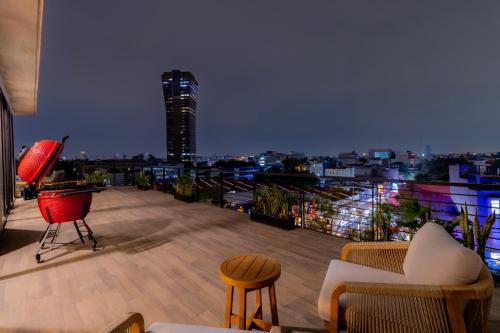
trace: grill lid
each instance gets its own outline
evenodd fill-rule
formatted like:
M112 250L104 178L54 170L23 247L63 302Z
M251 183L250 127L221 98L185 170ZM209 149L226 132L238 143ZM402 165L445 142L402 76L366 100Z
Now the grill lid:
M61 141L53 140L42 140L35 143L21 158L18 166L17 173L22 180L29 184L33 183L37 184L50 172L62 151L64 147L64 143L67 137L64 137Z

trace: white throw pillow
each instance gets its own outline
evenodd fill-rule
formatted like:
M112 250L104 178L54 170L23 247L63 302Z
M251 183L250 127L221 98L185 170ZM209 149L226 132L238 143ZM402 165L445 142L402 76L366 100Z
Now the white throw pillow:
M416 284L435 285L454 285L469 284L476 281L484 264L478 254L462 245L458 242L441 226L435 223L428 222L415 235L411 242L403 265L403 269L408 283Z

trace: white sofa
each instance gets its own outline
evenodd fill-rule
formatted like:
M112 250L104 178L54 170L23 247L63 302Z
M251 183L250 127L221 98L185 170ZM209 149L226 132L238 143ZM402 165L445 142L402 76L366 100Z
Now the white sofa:
M237 333L250 332L250 331L205 326L178 324L161 322L157 322L150 325L147 330L145 330L144 319L141 313L127 313L121 318L119 318L98 332L101 333ZM271 329L270 333L281 333L281 328L276 326Z
M150 325L146 332L157 333L236 333L251 332L235 329L231 329L219 328L204 326L189 325L166 323L158 322ZM273 327L270 332L273 333L277 333L281 332L280 327Z

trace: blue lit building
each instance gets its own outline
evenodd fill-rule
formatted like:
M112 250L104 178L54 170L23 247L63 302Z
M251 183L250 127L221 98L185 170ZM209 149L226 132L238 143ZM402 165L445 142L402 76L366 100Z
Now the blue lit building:
M455 183L461 183L465 186L450 186L450 191L452 194L453 202L460 208L465 202L469 207L469 214L475 214L476 209L481 224L485 222L486 217L494 213L497 218L492 230L487 246L486 252L490 259L489 265L496 265L500 268L500 186L480 186L483 185L491 185L500 184L500 174L493 172L487 168L481 168L476 165L449 165L450 182Z

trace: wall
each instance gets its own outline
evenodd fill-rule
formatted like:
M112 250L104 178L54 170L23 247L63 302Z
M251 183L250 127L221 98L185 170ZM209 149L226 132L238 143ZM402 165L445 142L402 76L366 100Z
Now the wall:
M10 210L14 204L15 176L14 150L13 139L13 122L12 115L6 100L1 90L0 91L0 159L0 218L1 216L0 230L3 230L5 220Z

